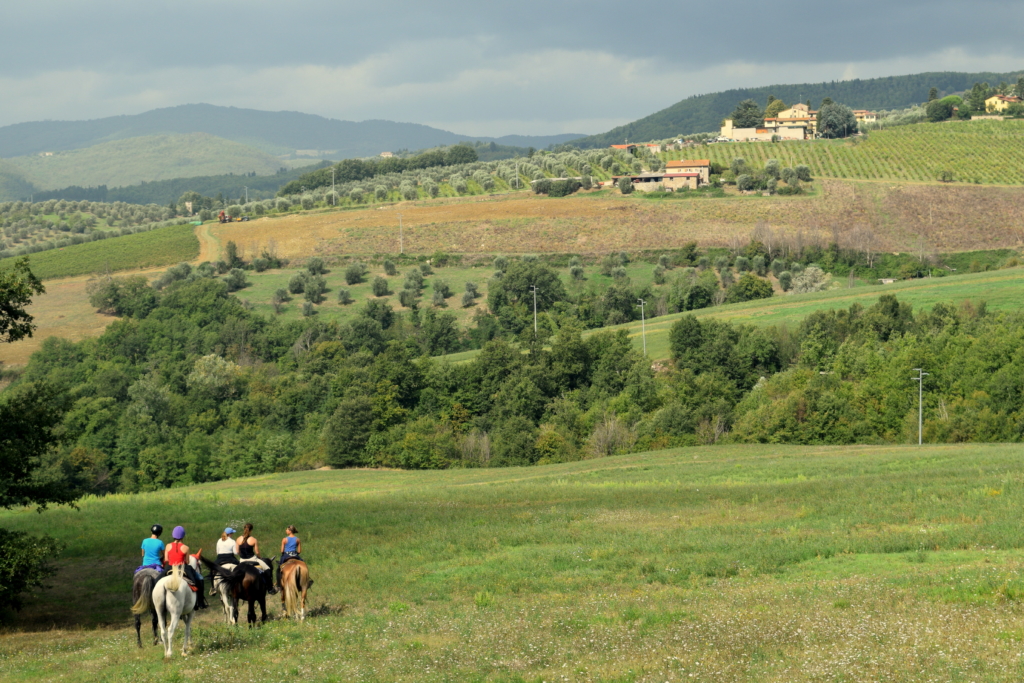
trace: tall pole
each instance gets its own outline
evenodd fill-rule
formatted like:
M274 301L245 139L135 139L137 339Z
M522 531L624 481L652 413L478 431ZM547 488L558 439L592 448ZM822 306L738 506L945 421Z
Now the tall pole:
M402 221L402 214L398 212L398 216L400 225L400 253L404 255L404 237Z
M920 368L913 369L919 373L918 377L911 378L919 383L919 439L918 444L922 446L923 424L923 378L930 375L930 373L922 372L924 371Z
M519 175L519 168L518 159L517 157L516 164L516 187L518 190L520 186Z
M532 287L534 302L534 323L535 339L537 336L538 331L537 318L537 293L538 289L536 285L533 285Z
M642 331L643 347L644 355L648 354L647 353L646 343L645 322L645 306L646 302L642 299L638 299L639 305L641 306L642 322Z
M245 203L248 204L248 198L247 187L244 187L245 193Z

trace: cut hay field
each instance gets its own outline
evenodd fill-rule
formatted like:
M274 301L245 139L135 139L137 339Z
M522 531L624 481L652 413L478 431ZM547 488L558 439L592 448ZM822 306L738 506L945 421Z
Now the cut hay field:
M405 253L428 254L438 251L461 253L560 253L605 254L617 250L670 249L694 240L703 247L726 246L736 239L746 241L757 222L764 221L793 239L838 239L845 246L867 227L873 235L872 247L879 251L912 251L922 246L929 251L948 252L1014 247L1024 242L1024 188L891 184L823 180L815 197L761 197L739 196L682 201L646 199L609 192L554 198L524 194L410 202L377 208L305 212L249 222L210 226L209 233L221 246L232 240L250 255L272 243L280 256L295 259L313 255L392 254L399 252L399 218L402 214Z
M814 177L904 181L936 181L942 171L951 171L957 183L1012 185L1024 184L1024 167L1019 162L1019 151L1024 143L1024 120L993 121L986 120L915 124L868 132L866 139L791 141L770 144L755 142L713 144L694 150L673 151L661 154L664 159L693 158L694 154L728 166L737 156L760 168L768 158L777 158L783 166L808 165Z
M1019 681L1024 674L1022 613L1024 538L1018 515L1024 500L1024 464L1015 445L945 445L918 447L810 447L724 446L673 450L541 467L415 472L350 470L290 473L161 492L83 500L79 509L0 512L3 527L55 534L68 544L55 587L39 595L0 636L0 678L7 681L303 680L312 681L749 681L785 683L819 681ZM137 562L139 542L152 522L186 525L191 546L210 549L221 528L251 520L264 547L275 547L285 524L298 525L316 584L310 592L316 613L302 625L275 619L256 631L226 626L215 613L199 616L193 653L164 664L159 648L136 649L127 611L131 570Z

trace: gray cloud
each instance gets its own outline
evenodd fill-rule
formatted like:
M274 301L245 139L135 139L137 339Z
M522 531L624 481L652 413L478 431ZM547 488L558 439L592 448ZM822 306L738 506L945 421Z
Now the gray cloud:
M293 4L255 0L150 2L43 0L0 9L5 32L0 54L0 125L42 118L91 118L197 101L265 109L290 109L349 119L383 118L427 123L469 134L595 132L643 116L692 94L741 86L879 76L927 70L1010 70L1024 65L1024 52L992 41L992 19L1009 26L1024 18L1024 4L1007 2L865 2L815 6L793 0L688 5L634 13L620 3L571 0L472 3L461 1L358 3L314 0Z

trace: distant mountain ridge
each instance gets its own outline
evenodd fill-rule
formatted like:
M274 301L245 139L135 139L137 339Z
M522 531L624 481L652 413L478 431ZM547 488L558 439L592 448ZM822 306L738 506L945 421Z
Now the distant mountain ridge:
M789 104L810 101L816 108L824 97L858 108L877 109L892 109L903 108L926 101L931 87L936 87L941 95L970 89L975 82L987 82L993 86L1002 81L1013 84L1022 72L994 73L927 72L920 74L816 83L742 88L690 97L656 113L600 134L574 140L572 144L584 148L593 148L616 144L663 139L678 135L717 131L722 120L730 115L741 100L754 99L762 108L771 94Z
M312 150L331 153L315 155L336 158L364 157L401 149L415 150L467 141L495 142L499 144L542 148L580 138L582 134L566 134L547 136L527 136L511 135L498 138L462 135L420 124L373 120L359 122L345 121L296 112L275 112L200 104L189 104L152 110L138 115L124 115L85 121L42 121L21 123L0 127L0 157L12 157L78 149L120 139L155 135L204 133L252 146L271 154L282 155L301 150Z

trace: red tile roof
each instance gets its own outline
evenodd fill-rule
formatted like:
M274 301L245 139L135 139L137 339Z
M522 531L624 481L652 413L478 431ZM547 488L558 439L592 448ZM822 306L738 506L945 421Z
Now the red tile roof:
M668 161L666 165L668 168L689 167L709 167L711 162L707 159L701 159L699 160L674 160Z

